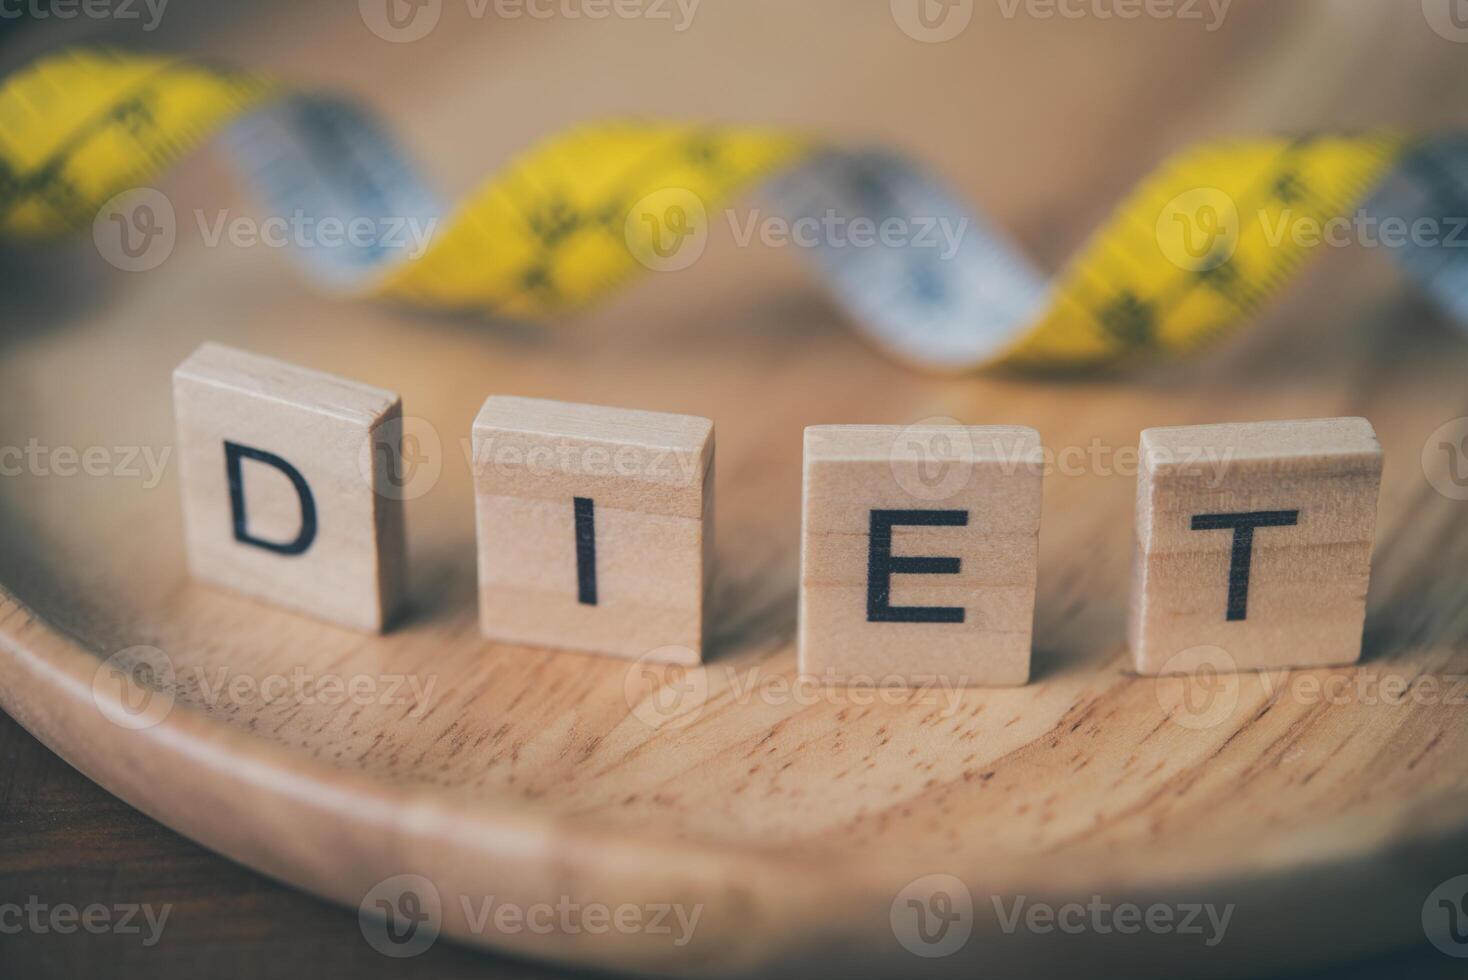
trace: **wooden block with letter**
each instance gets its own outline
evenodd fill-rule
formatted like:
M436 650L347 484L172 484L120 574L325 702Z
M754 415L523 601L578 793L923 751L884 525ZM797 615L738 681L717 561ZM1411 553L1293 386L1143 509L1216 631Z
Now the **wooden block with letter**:
M1136 522L1136 555L1129 633L1136 669L1144 674L1193 672L1205 663L1245 669L1324 666L1356 662L1360 655L1383 454L1371 424L1363 418L1342 418L1147 429L1142 434Z
M1029 677L1043 462L1038 432L1025 427L909 426L818 426L805 429L804 496L799 638L800 671L831 683L866 685L934 681L956 686L1023 685Z
M401 402L394 393L215 344L205 344L174 370L173 382L182 504L190 569L195 577L363 630L382 631L401 602L405 557L403 503L393 484L400 476Z
M496 640L679 663L699 663L703 658L705 599L712 557L712 471L714 444L712 421L699 417L494 395L485 402L473 426L481 624L484 635Z

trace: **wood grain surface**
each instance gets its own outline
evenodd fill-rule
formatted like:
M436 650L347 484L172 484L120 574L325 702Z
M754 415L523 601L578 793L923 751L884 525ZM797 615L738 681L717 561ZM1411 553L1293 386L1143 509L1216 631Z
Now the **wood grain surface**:
M1468 725L1447 681L1466 672L1463 506L1425 479L1422 451L1440 425L1465 415L1465 340L1367 249L1330 253L1246 336L1191 363L1108 380L930 379L897 367L860 343L787 250L738 247L726 233L686 272L649 278L570 325L541 332L327 299L300 282L272 249L209 248L189 233L159 271L133 277L107 269L89 245L3 253L0 445L45 449L0 486L0 707L106 790L232 860L353 909L390 875L425 875L444 898L444 933L518 954L603 968L693 974L808 971L1045 974L1062 967L1215 976L1322 966L1421 942L1423 901L1437 884L1468 869ZM540 132L613 111L771 120L894 145L928 162L1052 267L1163 150L1203 135L1292 126L1459 123L1468 62L1405 5L1240 4L1217 33L1178 23L1013 21L985 7L962 41L927 47L894 32L885 4L714 5L675 43L651 23L449 23L417 45L386 45L367 36L351 9L184 12L146 42L245 61L358 93L379 107L450 189L461 189ZM1045 480L1032 684L1022 688L871 705L792 691L802 426L823 423L905 424L936 415L972 424L1032 425L1063 458ZM1137 433L1147 426L1353 414L1370 418L1387 453L1364 660L1358 668L1242 677L1205 692L1128 674L1123 646ZM707 667L677 676L605 660L484 642L476 626L472 486L464 447L473 413L491 391L710 416L719 429L717 569ZM437 444L438 479L408 506L410 614L395 632L370 639L188 581L174 474L128 476L122 454L172 444L168 372L206 338L394 389ZM1195 936L1005 933L990 898L1234 904L1226 940L1201 950ZM654 934L476 931L457 899L489 896L523 907L568 896L582 903L702 906L694 941L679 947ZM957 875L974 896L974 938L951 957L921 961L898 945L888 913L908 883L931 874ZM119 727L105 659L143 644L164 652L173 672L171 710L148 729ZM178 212L250 209L215 162L199 161L164 182ZM61 476L57 447L109 449L109 476ZM10 801L38 792L10 774L5 815L44 839L44 819ZM7 836L3 885L26 892L37 873ZM1388 680L1445 682L1437 695L1401 701L1382 694ZM330 679L367 678L367 704L327 695ZM27 963L65 964L54 939L31 938ZM265 680L306 676L305 692L267 697ZM694 685L681 701L659 696L648 678ZM227 874L190 855L175 876ZM268 942L280 919L246 918Z

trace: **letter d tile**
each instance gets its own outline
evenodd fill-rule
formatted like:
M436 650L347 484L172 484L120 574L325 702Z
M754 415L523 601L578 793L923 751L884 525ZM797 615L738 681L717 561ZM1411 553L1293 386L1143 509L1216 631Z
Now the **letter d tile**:
M402 495L390 483L400 471L401 401L394 393L214 344L203 345L174 370L173 382L181 494L190 569L196 578L363 630L381 632L400 603L405 553Z

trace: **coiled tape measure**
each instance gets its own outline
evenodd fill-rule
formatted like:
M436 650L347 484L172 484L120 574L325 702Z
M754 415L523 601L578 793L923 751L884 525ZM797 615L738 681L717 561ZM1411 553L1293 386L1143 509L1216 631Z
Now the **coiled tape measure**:
M841 306L881 345L915 366L952 371L998 365L1053 371L1121 365L1141 357L1187 353L1244 321L1282 288L1321 241L1295 232L1348 219L1378 230L1379 239L1456 319L1468 322L1468 137L1422 139L1389 133L1253 139L1201 144L1168 160L1134 190L1055 279L1049 281L997 233L929 175L891 153L843 150L800 136L756 128L623 121L577 127L538 146L450 211L441 204L394 140L363 110L347 102L297 92L266 78L173 58L74 50L42 59L0 83L0 237L46 239L94 223L120 193L149 183L185 152L217 133L271 213L406 223L434 230L422 249L378 240L296 250L309 275L325 288L439 309L473 310L510 318L547 319L594 302L641 268L676 268L681 247L707 232L709 212L742 191L758 188L792 227L801 220L921 229L939 219L963 231L947 250L914 234L864 243L825 241L808 250Z

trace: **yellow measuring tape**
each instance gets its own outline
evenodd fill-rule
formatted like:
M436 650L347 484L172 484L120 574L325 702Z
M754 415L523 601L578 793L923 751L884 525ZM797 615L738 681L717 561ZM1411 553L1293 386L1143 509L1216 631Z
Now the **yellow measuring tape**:
M1437 236L1413 235L1394 250L1452 310L1468 315L1453 214L1468 215L1464 143L1380 134L1258 139L1201 145L1169 159L1137 188L1052 282L1045 278L931 177L892 154L840 150L803 137L757 128L633 122L579 126L529 152L451 211L441 207L397 145L368 114L348 103L296 92L268 79L170 58L84 50L47 57L0 83L0 236L21 239L47 238L112 217L120 234L150 230L137 214L116 214L128 191L147 185L182 154L216 133L275 212L372 221L374 229L414 219L433 231L419 250L380 236L304 256L317 279L349 291L439 309L464 309L539 320L590 304L642 268L677 269L700 247L715 212L742 191L761 187L792 227L814 229L808 250L855 321L895 354L923 366L950 370L997 364L1053 370L1114 365L1145 355L1185 353L1246 320L1285 285L1305 258L1327 241L1299 231L1326 228L1368 205L1398 222L1436 221Z

